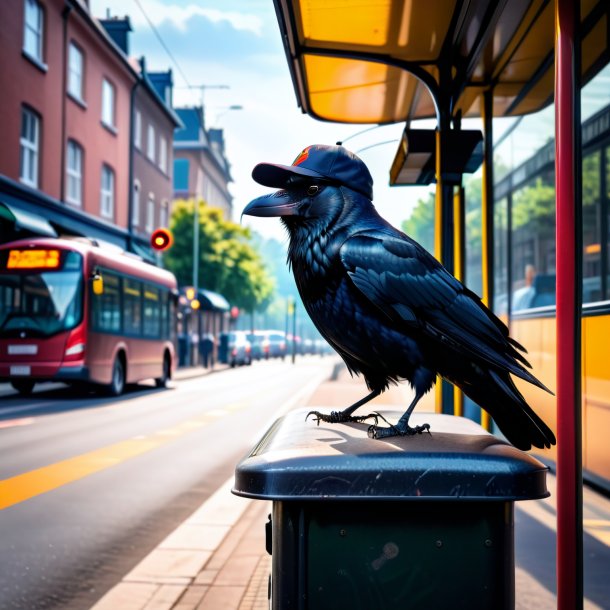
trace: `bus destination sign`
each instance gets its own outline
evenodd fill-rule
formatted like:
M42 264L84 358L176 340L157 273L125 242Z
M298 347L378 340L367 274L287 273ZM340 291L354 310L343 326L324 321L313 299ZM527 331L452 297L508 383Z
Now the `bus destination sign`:
M53 249L29 249L25 250L10 250L7 262L7 269L57 269L60 265L60 251Z

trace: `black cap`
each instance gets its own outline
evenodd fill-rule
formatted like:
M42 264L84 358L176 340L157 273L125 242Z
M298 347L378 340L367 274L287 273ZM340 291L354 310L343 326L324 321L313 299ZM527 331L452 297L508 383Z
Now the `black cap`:
M362 160L353 153L342 146L330 145L311 145L304 149L290 166L267 163L261 163L255 166L252 176L255 181L265 186L280 188L285 188L290 178L296 175L308 177L325 179L339 183L359 192L372 200L373 196L373 180L367 167Z

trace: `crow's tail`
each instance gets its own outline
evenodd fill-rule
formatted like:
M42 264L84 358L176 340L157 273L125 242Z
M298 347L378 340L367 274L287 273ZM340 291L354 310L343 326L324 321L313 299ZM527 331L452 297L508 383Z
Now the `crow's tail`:
M533 446L540 448L549 448L557 443L552 431L527 403L515 385L508 372L501 372L490 370L471 384L460 384L461 389L468 396L491 415L502 432L513 445L522 450L529 450Z

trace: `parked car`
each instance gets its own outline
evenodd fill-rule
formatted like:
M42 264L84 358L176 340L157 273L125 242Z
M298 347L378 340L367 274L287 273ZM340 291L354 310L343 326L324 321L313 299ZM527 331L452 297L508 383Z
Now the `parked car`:
M285 333L282 331L264 330L266 331L260 331L264 338L262 344L265 358L285 358L287 351L287 342Z
M230 332L221 333L220 338L219 361L228 364L232 367L239 365L252 364L252 347L247 335L244 331L232 331Z
M255 331L254 333L248 333L247 338L251 344L251 355L253 360L259 360L265 357L264 343L265 339L265 335L259 331Z

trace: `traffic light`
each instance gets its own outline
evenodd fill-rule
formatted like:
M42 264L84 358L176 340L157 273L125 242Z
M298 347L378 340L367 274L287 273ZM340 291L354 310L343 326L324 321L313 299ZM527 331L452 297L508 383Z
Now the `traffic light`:
M186 296L186 298L190 301L194 300L196 296L196 292L194 287L187 287L185 292Z
M158 251L163 251L168 249L173 243L173 237L171 232L167 229L163 228L159 228L154 231L151 236L151 244L153 248Z

